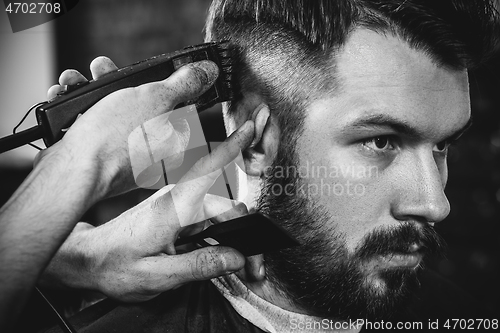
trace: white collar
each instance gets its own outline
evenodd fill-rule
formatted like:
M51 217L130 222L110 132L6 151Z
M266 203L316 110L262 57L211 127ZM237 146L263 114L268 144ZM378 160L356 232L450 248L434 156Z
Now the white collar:
M263 299L254 293L234 274L212 279L212 282L226 299L230 302L234 309L244 318L254 325L266 332L274 333L289 332L306 332L310 333L323 332L358 332L362 329L360 325L354 327L354 323L344 322L344 326L339 326L343 323L336 323L327 319L323 319L319 317L310 316L285 310ZM343 327L348 328L342 330Z

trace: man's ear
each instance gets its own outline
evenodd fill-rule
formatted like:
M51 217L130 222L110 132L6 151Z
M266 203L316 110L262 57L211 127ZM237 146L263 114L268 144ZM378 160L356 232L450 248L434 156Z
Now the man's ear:
M271 165L276 155L279 143L279 129L273 117L271 117L269 107L265 104L259 104L251 114L251 118L254 122L255 126L255 132L253 141L250 145L243 153L245 164L245 171L249 176L260 177L265 173L266 168Z

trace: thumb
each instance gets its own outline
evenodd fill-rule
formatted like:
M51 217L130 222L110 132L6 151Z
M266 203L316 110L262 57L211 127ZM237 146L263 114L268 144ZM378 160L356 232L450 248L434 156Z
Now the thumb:
M178 262L168 267L168 275L179 281L170 281L170 283L181 284L192 281L205 280L232 273L243 268L245 264L245 259L243 255L232 248L219 246L203 248L187 253L170 257Z
M188 64L183 66L179 69L163 82L166 87L171 89L173 102L173 106L199 96L211 87L219 76L219 67L214 62L205 60Z
M204 60L199 62L191 63L181 67L165 80L144 84L135 88L138 95L147 96L143 100L145 108L151 111L155 116L173 108L179 103L196 98L209 89L216 80L218 76L218 66L213 62Z

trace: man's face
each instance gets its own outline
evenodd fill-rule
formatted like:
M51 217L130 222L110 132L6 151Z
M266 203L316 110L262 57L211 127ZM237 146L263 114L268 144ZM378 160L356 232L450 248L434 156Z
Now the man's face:
M313 308L317 315L336 317L377 316L389 311L408 295L416 283L415 274L425 254L438 250L439 240L432 226L446 217L450 209L444 190L447 178L446 156L448 143L464 129L470 118L467 72L438 67L423 52L413 50L398 38L379 34L365 29L359 29L352 34L345 47L336 58L336 74L340 83L339 91L313 103L308 107L302 133L293 151L280 152L260 198L259 209L284 222L286 227L303 242L303 246L266 255L266 265L270 279L276 283L306 310Z

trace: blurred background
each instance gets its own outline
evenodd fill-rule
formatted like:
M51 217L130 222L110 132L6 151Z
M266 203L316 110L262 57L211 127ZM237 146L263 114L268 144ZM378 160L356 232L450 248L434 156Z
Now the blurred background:
M170 52L185 46L203 42L203 25L210 0L131 1L127 0L87 0L81 2L70 12L52 22L15 34L11 32L5 12L0 13L0 77L2 81L0 92L0 136L8 136L30 106L46 99L46 91L53 84L57 83L59 74L66 69L74 67L90 78L88 65L96 56L107 55L120 67L162 53ZM452 209L446 221L437 225L437 229L447 241L449 248L446 258L429 261L428 266L455 283L497 313L500 308L500 188L500 59L496 58L485 67L470 74L470 85L474 124L457 146L451 149L449 161L449 180L447 190ZM28 146L0 155L0 204L4 204L30 171L37 149ZM106 222L148 196L150 191L138 190L123 196L107 200L96 205L84 216L84 220L97 225ZM204 128L207 141L220 141L225 137L220 110L216 107L201 115L211 119L210 126ZM70 310L80 308L80 295L74 296L69 300L65 295L61 301ZM21 129L35 125L35 115L30 115Z

